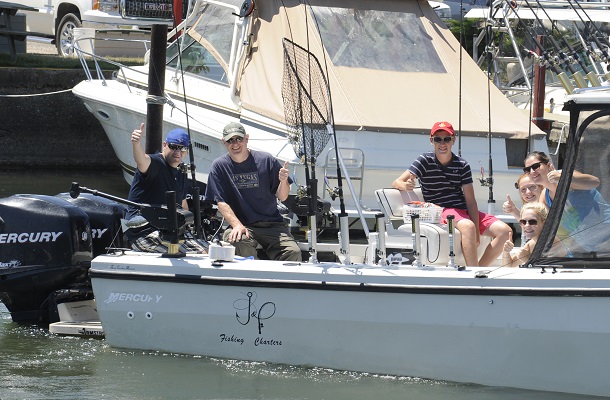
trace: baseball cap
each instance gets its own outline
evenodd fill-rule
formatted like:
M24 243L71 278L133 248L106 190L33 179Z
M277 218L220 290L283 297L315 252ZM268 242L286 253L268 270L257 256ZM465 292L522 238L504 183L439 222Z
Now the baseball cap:
M449 122L445 122L443 121L441 122L436 122L433 126L430 133L430 136L433 136L436 132L441 131L445 131L451 135L452 136L456 135L453 127Z
M187 132L185 131L181 128L176 128L168 133L166 140L167 144L177 144L183 146L189 146L189 138Z
M229 139L232 137L238 136L243 138L244 136L245 138L245 131L244 126L237 122L231 122L224 127L223 132L223 139Z

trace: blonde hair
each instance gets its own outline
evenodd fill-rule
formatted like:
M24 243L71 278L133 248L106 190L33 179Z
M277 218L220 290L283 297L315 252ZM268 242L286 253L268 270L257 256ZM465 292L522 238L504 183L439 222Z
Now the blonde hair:
M539 202L532 202L524 204L520 212L520 216L522 217L524 212L525 211L529 209L535 212L540 222L542 223L546 221L548 215L548 211L546 206L543 203Z

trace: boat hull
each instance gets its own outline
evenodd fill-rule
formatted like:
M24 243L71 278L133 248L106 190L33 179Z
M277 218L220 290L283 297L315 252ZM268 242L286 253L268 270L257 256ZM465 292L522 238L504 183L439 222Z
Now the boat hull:
M116 347L193 354L227 358L325 367L337 369L396 375L403 375L487 385L609 396L610 389L605 370L610 353L610 301L609 276L604 270L590 289L583 274L574 279L566 274L541 274L540 270L500 269L488 274L487 278L476 278L478 268L461 271L445 268L418 268L385 269L362 266L347 267L335 264L311 265L284 265L280 262L239 261L214 268L206 257L178 259L155 257L103 257L95 258L90 272L100 315L109 344Z

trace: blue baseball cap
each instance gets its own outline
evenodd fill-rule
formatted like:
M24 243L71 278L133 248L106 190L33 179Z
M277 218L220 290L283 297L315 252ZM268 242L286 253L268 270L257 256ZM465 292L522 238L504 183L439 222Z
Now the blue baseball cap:
M186 131L181 128L176 128L168 133L166 140L166 143L170 144L175 144L183 146L189 146L189 137Z

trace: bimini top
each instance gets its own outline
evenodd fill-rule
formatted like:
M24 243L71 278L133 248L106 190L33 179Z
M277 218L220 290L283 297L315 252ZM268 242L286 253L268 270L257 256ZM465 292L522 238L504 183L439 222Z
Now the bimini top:
M309 1L310 8L297 1L262 1L257 2L253 25L253 42L251 55L244 64L240 94L244 107L281 120L284 114L281 93L283 62L282 38L285 37L315 54L323 67L328 69L336 125L373 130L390 130L428 133L433 123L439 120L450 120L458 127L460 107L460 44L426 1L389 0L385 1ZM462 132L469 135L486 135L488 131L488 88L490 93L493 135L527 137L530 129L527 115L517 108L492 84L488 85L488 78L464 50L462 57L461 111ZM533 134L543 135L541 131L533 126Z
M201 18L194 30L198 39L223 66L239 65L235 93L244 108L281 122L285 119L282 92L284 72L284 38L316 55L329 82L335 124L339 129L420 133L428 134L430 127L438 120L449 120L466 135L487 135L490 121L488 110L491 104L491 130L494 137L526 138L530 135L544 135L538 128L529 124L529 116L518 109L497 89L465 51L461 55L459 43L425 0L342 1L336 0L311 0L305 4L295 0L259 0L250 18L249 48L242 53L231 51L231 38L219 40L220 25L227 24L226 33L234 33L235 17L224 17L214 10L217 5L211 2L202 8L204 13L215 13L213 18ZM224 1L239 7L243 1ZM230 59L241 54L240 60Z

